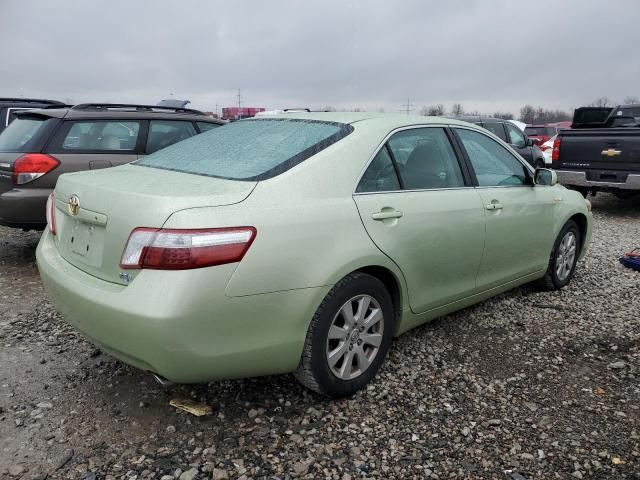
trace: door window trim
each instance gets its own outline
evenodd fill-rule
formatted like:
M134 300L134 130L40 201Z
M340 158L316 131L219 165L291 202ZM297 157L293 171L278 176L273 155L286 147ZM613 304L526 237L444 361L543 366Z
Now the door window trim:
M515 151L515 147L499 139L497 143L504 147L520 164L524 166L528 176L529 184L515 185L480 186L478 182L476 174L467 152L462 143L462 141L455 130L458 129L464 129L479 133L496 142L495 138L488 134L492 132L485 130L484 132L479 130L459 125L452 125L451 129L462 151L465 161L468 165L473 176L474 188L478 189L495 188L519 188L526 187L528 188L536 186L533 180L534 176L534 171L532 166L530 165Z
M425 124L421 125L414 125L399 127L393 130L385 136L383 140L376 148L359 175L352 192L352 195L366 195L411 192L425 192L449 190L458 190L474 188L475 174L471 176L466 164L466 160L459 155L464 152L459 147L452 139L455 136L449 132L451 125L447 124ZM404 189L403 182L393 153L388 145L388 141L392 136L401 131L417 129L423 129L425 128L439 128L443 130L452 147L463 176L464 186L454 187L429 188L419 189ZM400 190L377 191L367 192L357 192L357 188L370 165L378 154L385 147L391 158L398 181L400 186Z

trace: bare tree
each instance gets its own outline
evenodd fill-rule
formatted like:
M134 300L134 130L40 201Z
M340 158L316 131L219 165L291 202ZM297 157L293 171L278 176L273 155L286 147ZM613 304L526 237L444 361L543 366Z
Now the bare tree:
M422 106L419 111L419 115L426 116L430 115L429 114L428 112L430 107L426 106Z
M433 105L429 107L428 114L430 116L444 116L445 114L445 108L443 104L436 104L438 105Z
M589 106L598 107L608 107L613 106L609 98L605 96L598 98L592 102Z
M623 104L627 105L634 104L640 104L640 98L636 96L628 96L624 98L623 103Z
M527 124L531 124L534 123L536 115L536 110L532 105L526 104L520 110L520 115L519 120Z
M464 115L464 110L462 105L458 103L454 103L451 109L451 114L454 116L460 116Z
M506 120L510 120L514 119L514 115L513 114L509 112L504 112L498 111L493 114L493 117L502 119Z
M520 121L529 124L543 124L570 120L571 116L568 112L560 110L549 110L542 107L535 108L531 105L527 104L520 109Z

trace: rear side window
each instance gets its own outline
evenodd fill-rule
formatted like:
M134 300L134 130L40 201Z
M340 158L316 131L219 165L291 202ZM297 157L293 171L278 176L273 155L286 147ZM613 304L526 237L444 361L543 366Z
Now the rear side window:
M396 172L392 161L385 145L378 153L369 165L361 179L356 190L359 193L370 192L393 191L400 190L400 186Z
M149 154L157 151L168 146L196 135L195 128L191 122L185 121L157 120L152 120L150 123L148 138L145 152Z
M399 170L403 185L405 189L421 189L452 188L465 186L460 167L456 156L447 136L442 128L433 127L404 130L392 136L388 143Z
M483 124L484 128L488 130L502 140L506 142L508 141L507 138L504 127L502 123L494 122L485 122Z
M139 122L131 121L89 121L85 122L73 122L61 145L63 150L78 151L84 150L97 151L131 151L135 150L140 126Z
M215 123L205 122L196 122L201 133L203 133L212 129L219 127L220 125Z
M20 118L13 121L0 135L0 151L9 152L23 152L31 150L36 138L37 133L46 121L44 118Z
M280 174L305 160L348 135L354 129L350 125L332 122L298 119L252 119L235 122L215 129L204 135L198 135L178 144L174 145L134 162L137 165L221 178L239 180L263 180Z

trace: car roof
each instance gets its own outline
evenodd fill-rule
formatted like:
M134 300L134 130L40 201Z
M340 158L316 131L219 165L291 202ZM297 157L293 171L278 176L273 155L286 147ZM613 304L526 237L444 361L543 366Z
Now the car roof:
M124 104L81 104L71 107L33 109L15 113L19 116L40 116L54 118L63 118L71 120L82 119L168 119L191 120L222 124L227 123L223 120L214 118L196 110L174 107Z
M353 124L361 122L375 122L379 126L387 126L392 129L412 125L435 124L468 125L468 123L457 119L442 117L411 115L396 113L360 112L299 112L294 113L287 113L270 116L261 116L258 120L279 119L303 119L342 123L347 124Z
M509 122L509 120L501 118L492 117L484 116L463 115L461 116L452 116L446 118L450 118L467 122L471 123L480 122L503 122L501 123Z
M0 104L3 106L23 105L26 106L33 104L44 105L50 105L65 106L66 104L62 102L54 100L43 99L25 98L12 98L0 97Z

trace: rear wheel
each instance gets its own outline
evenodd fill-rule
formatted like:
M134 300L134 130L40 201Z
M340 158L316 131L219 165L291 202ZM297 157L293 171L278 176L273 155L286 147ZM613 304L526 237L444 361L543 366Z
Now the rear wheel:
M332 397L340 397L350 395L362 388L373 378L380 367L392 340L394 325L394 312L391 297L384 285L376 278L363 273L353 273L342 279L329 293L316 312L308 330L303 352L299 366L295 376L303 385L319 393Z
M571 220L565 224L557 238L552 251L549 262L548 269L545 275L540 281L540 285L543 289L550 290L561 289L569 283L574 274L581 244L581 236L577 224Z

